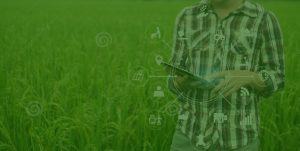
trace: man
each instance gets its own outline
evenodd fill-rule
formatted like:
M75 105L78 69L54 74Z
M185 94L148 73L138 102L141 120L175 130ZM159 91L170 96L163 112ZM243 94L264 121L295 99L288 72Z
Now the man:
M219 82L213 88L205 88L200 81L196 81L186 76L173 75L168 81L168 85L171 91L178 95L180 102L180 109L176 131L174 135L171 147L171 151L220 151L218 150L227 151L257 151L259 148L259 142L258 138L259 130L259 113L258 104L260 96L268 97L284 87L284 65L283 42L281 30L275 15L258 4L247 0L203 0L198 4L191 7L187 7L177 16L173 51L170 63L177 67L184 69L198 76L205 77L212 81L219 78Z

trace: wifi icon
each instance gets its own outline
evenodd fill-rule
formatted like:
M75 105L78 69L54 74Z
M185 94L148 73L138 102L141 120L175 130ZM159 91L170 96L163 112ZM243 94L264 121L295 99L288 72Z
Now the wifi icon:
M247 89L243 87L241 87L240 91L240 95L243 97L251 95L250 94L248 90L249 89Z

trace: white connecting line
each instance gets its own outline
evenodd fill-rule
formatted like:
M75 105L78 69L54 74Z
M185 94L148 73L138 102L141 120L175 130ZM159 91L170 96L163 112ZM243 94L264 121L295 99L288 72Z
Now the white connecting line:
M160 76L150 75L149 78L167 78L172 77L173 78L178 76Z
M248 78L253 78L253 76L232 76L230 75L225 77L231 78L235 77Z
M165 40L161 40L161 42L165 44L168 48L172 49L172 48Z
M221 94L220 92L220 96L224 98L224 100L232 106L235 106L231 103L230 102L222 93Z

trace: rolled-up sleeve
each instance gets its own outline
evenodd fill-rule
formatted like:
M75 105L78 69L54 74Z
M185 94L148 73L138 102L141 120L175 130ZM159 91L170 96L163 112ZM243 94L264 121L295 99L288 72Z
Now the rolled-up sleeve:
M275 92L284 88L285 82L284 53L282 32L278 21L274 14L270 12L267 12L264 17L263 20L262 24L261 37L262 42L260 60L259 64L260 66L259 72L263 72L266 77L264 78L266 87L259 92L260 95L264 97L268 97L270 96Z
M177 16L176 20L175 25L173 36L173 44L171 57L169 61L169 63L177 67L185 69L186 67L186 61L188 56L186 34L186 12L184 8ZM177 92L174 86L173 80L173 76L175 75L169 75L169 77L167 81L168 88L174 93L177 94Z

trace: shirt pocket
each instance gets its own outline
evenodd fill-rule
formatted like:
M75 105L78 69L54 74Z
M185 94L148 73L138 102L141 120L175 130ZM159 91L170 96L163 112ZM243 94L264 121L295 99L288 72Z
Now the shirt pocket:
M234 70L232 69L246 70L250 68L251 57L254 51L253 52L253 48L254 36L251 34L241 34L235 33L231 38L230 43L229 41L228 54L229 59L228 61L231 66L230 65L230 69Z
M235 40L234 38L230 45L230 50L234 53L232 54L244 56L251 54L252 51L251 42L245 38L241 39L239 39L235 38Z
M255 36L253 32L252 33L249 29L243 28L237 31L233 32L232 36L231 43L230 47L233 52L237 55L248 55L252 53L253 51L254 36Z

